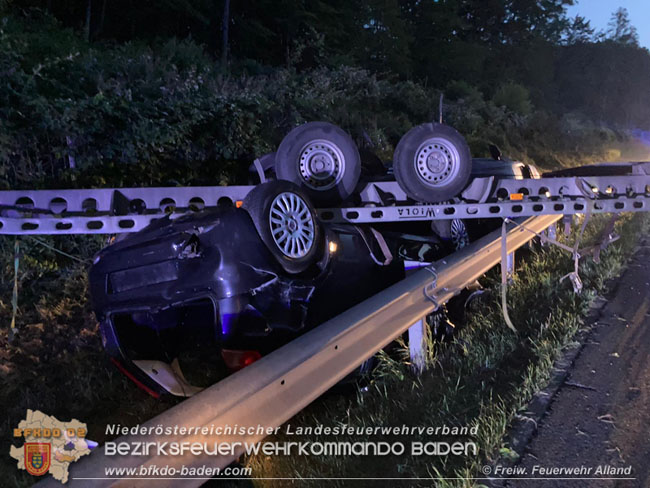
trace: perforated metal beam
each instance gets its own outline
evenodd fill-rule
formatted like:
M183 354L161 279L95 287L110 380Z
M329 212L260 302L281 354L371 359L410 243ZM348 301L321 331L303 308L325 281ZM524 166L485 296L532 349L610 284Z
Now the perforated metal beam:
M462 219L531 216L549 214L604 213L648 211L650 203L650 176L644 175L606 177L571 177L516 180L512 179L477 178L464 194L467 199L485 200L489 196L489 203L467 203L424 205L416 204L394 204L406 201L406 196L395 181L369 183L359 194L364 206L350 208L317 209L322 221L337 223L374 223L416 220ZM110 234L139 231L154 220L169 215L176 216L204 208L213 207L223 201L232 203L243 200L254 186L220 186L216 187L188 187L18 191L0 191L0 234ZM509 199L512 194L520 194L522 199L516 202Z
M585 198L571 199L528 201L507 201L491 203L475 204L470 203L458 204L415 205L382 207L366 207L323 209L317 211L320 219L325 222L371 223L447 219L458 219L492 218L546 215L559 215L580 214L588 212L600 213L640 212L650 210L650 197L644 195L635 197L603 198L595 200L589 200Z
M163 208L172 205L181 208L186 208L193 204L200 206L215 206L220 198L228 198L232 201L242 200L254 186L204 186L202 187L163 187L141 188L85 189L51 190L13 190L0 192L0 205L12 206L17 205L27 209L31 207L47 211L52 211L56 214L75 212L86 212L88 208L98 212L110 212L115 211L120 196L131 202L142 201L148 210L159 211Z

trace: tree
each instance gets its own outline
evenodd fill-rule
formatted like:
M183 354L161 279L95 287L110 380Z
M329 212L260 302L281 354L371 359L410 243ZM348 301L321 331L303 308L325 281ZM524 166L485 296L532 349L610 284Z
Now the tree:
M409 45L412 39L408 23L398 0L368 0L359 3L358 22L357 28L360 29L360 35L353 48L358 58L363 64L376 71L390 71L400 74L409 74L411 69L411 58L409 50Z
M230 9L230 0L225 0L224 5L222 20L222 49L221 56L222 70L226 67L228 62L229 40Z
M519 45L523 42L542 40L553 42L558 42L567 26L566 11L566 6L573 4L573 0L458 0L460 17L466 21L466 34L473 41L492 44L504 44Z
M630 23L629 14L626 8L621 7L612 14L606 33L606 38L618 43L638 46L638 34L636 28Z
M86 14L85 27L84 29L86 41L90 41L91 37L91 18L92 0L87 0L86 10Z
M570 22L566 29L563 41L563 44L570 45L591 42L594 40L594 30L591 26L588 20L581 16L577 15Z

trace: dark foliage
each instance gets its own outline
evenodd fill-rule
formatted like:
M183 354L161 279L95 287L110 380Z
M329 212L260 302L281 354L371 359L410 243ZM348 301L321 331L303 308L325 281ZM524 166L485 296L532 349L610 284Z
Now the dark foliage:
M0 28L0 187L101 185L208 184L233 182L241 177L253 156L275 149L284 134L302 121L326 119L350 131L360 144L370 143L387 160L398 138L412 126L435 119L440 92L447 94L446 118L467 136L476 155L484 154L487 142L497 142L520 158L546 158L537 162L550 167L577 153L598 153L611 137L599 138L600 126L621 129L649 126L650 54L636 45L627 17L617 12L609 35L595 35L583 18L570 21L564 14L566 0L522 1L517 2L453 0L433 2L398 1L236 2L231 5L228 25L230 52L226 66L221 63L222 1L140 3L136 8L124 2L27 2L6 2Z

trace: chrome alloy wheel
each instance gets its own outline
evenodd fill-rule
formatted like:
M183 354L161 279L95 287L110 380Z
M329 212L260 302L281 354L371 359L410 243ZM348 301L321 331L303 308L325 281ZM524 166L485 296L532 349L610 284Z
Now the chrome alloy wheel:
M451 239L453 243L456 250L459 250L469 245L470 241L468 232L464 222L460 219L453 219L451 222Z
M315 231L315 225L310 208L305 200L295 193L289 192L282 192L274 199L271 205L269 215L269 222L273 239L279 250L285 255L292 258L301 258L306 256L314 245Z
M427 140L421 144L415 154L414 161L416 172L420 180L428 186L433 187L442 186L453 180L459 171L460 163L460 155L456 147L449 141L443 138L436 137Z
M342 152L338 146L330 141L326 140L313 140L303 147L300 154L299 169L299 173L305 185L312 189L321 191L329 189L337 185L341 180L345 171L345 159Z

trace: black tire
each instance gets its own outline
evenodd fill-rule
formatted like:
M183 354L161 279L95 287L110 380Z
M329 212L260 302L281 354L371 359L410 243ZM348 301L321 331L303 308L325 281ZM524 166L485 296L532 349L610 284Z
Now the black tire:
M290 181L300 186L317 205L336 205L350 196L354 191L359 180L361 168L359 152L354 142L348 134L336 126L326 122L310 122L293 129L282 141L276 154L275 168L278 179Z
M450 126L436 123L427 123L413 128L401 138L396 148L394 156L394 171L396 179L400 186L409 197L417 202L435 203L453 199L465 188L470 178L472 162L469 148L463 136Z
M272 181L256 186L246 197L242 206L249 214L261 239L284 270L292 274L300 273L319 260L323 252L324 246L324 236L313 208L308 198L297 185L287 181ZM292 232L290 226L295 227ZM285 240L281 238L286 234Z

